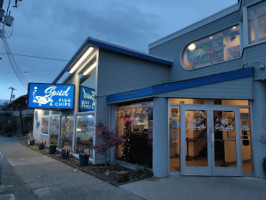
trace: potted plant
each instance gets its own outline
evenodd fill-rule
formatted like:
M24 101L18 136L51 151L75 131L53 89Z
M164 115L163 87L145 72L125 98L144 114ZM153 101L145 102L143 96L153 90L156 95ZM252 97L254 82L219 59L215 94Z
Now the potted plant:
M71 147L64 147L63 149L62 147L61 154L62 159L68 159L70 156L71 151Z
M53 138L51 138L49 146L49 152L50 154L54 154L56 152L57 144L57 140Z
M28 145L34 145L35 144L35 140L32 133L29 133L28 136L28 140L27 138Z
M46 140L45 139L41 139L39 142L39 150L41 150L45 148Z
M90 154L85 152L83 152L79 154L79 161L80 161L79 165L82 166L87 166L89 161Z

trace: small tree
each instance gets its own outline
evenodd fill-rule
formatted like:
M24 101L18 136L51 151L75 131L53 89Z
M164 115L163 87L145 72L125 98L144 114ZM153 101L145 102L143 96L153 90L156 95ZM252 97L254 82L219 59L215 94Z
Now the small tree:
M98 143L91 148L98 150L96 151L100 153L100 154L104 154L105 158L105 168L108 161L109 163L111 154L110 152L112 146L113 147L122 143L123 142L123 138L117 135L117 134L115 131L109 130L108 126L101 122L96 125L96 134L97 138L101 138L101 143Z

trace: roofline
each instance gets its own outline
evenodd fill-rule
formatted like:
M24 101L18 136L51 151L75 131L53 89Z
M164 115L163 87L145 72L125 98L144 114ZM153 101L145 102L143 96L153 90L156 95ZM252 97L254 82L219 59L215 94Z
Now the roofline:
M155 56L149 54L134 50L130 49L120 46L109 43L102 41L89 37L87 39L78 50L64 68L60 73L54 80L53 83L56 83L63 75L73 63L76 59L88 45L111 51L129 56L141 59L148 61L154 62L160 64L166 65L168 66L172 66L173 62L169 60L165 59Z
M151 49L162 44L174 39L178 37L194 30L201 27L206 25L219 19L237 11L240 7L241 5L241 1L238 2L238 3L222 10L207 17L203 19L184 28L171 34L164 37L151 43L148 45L149 49Z
M152 97L152 96L168 92L176 91L190 88L202 86L217 83L244 78L254 76L254 69L252 68L246 68L238 70L208 76L181 81L166 83L149 87L144 88L135 90L127 91L115 94L109 95L106 98L107 103L117 103L123 101L128 101L136 98L140 99L143 98Z

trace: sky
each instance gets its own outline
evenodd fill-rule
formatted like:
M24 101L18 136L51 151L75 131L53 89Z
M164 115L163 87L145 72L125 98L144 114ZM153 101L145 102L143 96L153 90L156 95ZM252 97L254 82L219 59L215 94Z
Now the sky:
M179 30L232 5L237 3L237 0L158 0L136 0L132 1L118 0L104 0L100 1L84 0L25 0L19 1L17 9L13 7L15 0L11 0L11 14L14 18L14 22L12 27L4 27L6 39L19 67L26 78L28 82L47 83L51 83L59 73L65 66L87 37L91 37L111 43L147 53L148 51L148 44ZM0 99L10 99L11 90L8 87L14 87L15 98L27 94L27 89L21 85L12 69L7 56L2 40L0 40L0 73ZM10 0L4 0L3 10L7 10L7 5ZM2 28L2 24L0 24L0 29Z

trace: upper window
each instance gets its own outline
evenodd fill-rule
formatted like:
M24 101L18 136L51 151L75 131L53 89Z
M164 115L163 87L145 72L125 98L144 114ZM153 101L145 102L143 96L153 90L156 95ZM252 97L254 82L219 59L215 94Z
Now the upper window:
M259 41L266 40L266 3L264 0L264 2L248 8L248 30L249 44L252 44Z
M205 66L229 60L240 57L240 41L239 26L237 25L212 35L206 37L191 43L187 45L183 51L182 58L182 62L183 66L187 69L194 69Z

